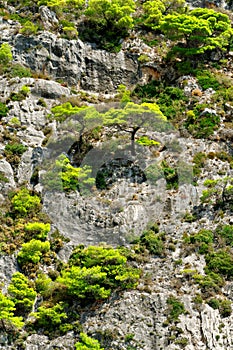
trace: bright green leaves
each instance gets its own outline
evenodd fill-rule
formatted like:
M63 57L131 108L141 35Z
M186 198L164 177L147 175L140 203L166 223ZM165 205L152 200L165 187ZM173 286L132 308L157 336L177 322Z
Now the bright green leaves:
M41 206L41 202L40 198L36 195L31 195L28 189L24 188L23 188L15 194L11 200L12 206L15 213L19 216L23 216L30 215L40 210Z
M13 325L18 328L21 328L24 324L21 317L14 316L15 306L14 302L9 298L5 296L0 292L0 320L5 323L5 322L9 322Z
M66 286L67 291L70 296L74 295L79 298L98 299L106 298L110 295L112 288L131 288L135 287L140 276L140 271L129 266L127 262L127 258L120 253L119 250L108 247L94 246L90 246L86 248L79 245L72 254L69 262L71 266L70 268L62 272L61 277L58 277L57 282Z
M171 295L167 300L167 303L169 307L169 320L177 321L179 317L181 314L185 314L186 312L184 305L179 299Z
M8 288L8 293L13 301L14 301L18 314L24 314L31 311L35 298L37 294L34 290L30 285L30 283L27 277L22 274L23 273L16 272L12 277L11 282Z
M145 19L144 24L153 29L156 29L165 15L167 15L171 13L180 13L184 12L186 7L185 6L186 4L185 0L153 0L151 1L147 1L143 4L144 16Z
M42 181L46 190L52 191L55 190L63 190L67 192L79 190L79 191L87 193L88 189L95 184L95 179L91 176L92 170L90 166L86 165L82 167L75 167L71 165L69 160L65 155L61 155L56 161L53 169L49 171L43 176Z
M58 326L67 318L67 314L64 311L64 304L62 303L58 303L51 307L48 303L48 305L44 304L38 308L37 312L32 314L36 319L38 321L36 321L38 326L43 328L50 329Z
M120 40L126 36L128 32L133 26L133 20L132 15L135 10L135 2L132 0L91 0L88 2L88 6L84 13L86 21L86 25L84 29L80 31L80 35L83 40L95 41L99 47L115 52L119 51L121 47Z
M101 266L94 266L90 268L83 267L81 268L77 266L72 266L69 271L63 271L62 276L58 278L58 282L65 285L67 288L67 293L71 296L75 296L81 299L87 298L94 299L98 299L107 298L110 294L111 290L103 287L107 274L104 272L102 272Z
M32 222L34 223L29 223L25 225L25 229L26 233L27 234L31 237L41 240L45 240L49 231L50 231L50 225L48 222L47 224L40 222Z
M174 51L181 52L186 55L201 54L208 50L212 50L216 48L225 49L233 33L228 15L226 15L211 9L195 9L186 14L170 14L164 17L159 28L171 39L175 41L185 39L185 48L177 46L173 49Z
M78 113L88 107L84 107L72 106L70 102L68 102L64 103L64 104L56 106L51 109L52 115L48 117L51 119L54 119L59 122L63 122L64 121L69 117L74 115Z
M42 242L39 240L32 239L31 241L22 245L22 248L18 254L17 259L20 265L22 266L28 263L30 263L37 264L41 259L43 255L44 254L50 250L50 244L48 241L44 242Z
M210 271L221 274L222 275L227 277L225 278L231 278L233 275L233 256L231 252L224 249L219 249L218 251L212 252L205 256L207 267Z
M112 267L116 265L126 264L127 258L120 253L119 250L111 248L106 248L99 246L90 246L86 248L83 248L83 246L78 246L74 251L71 256L69 260L71 264L84 266L89 268L98 265L102 266L107 268L107 266Z
M29 21L27 21L20 30L19 32L24 35L27 36L35 35L37 33L38 29L38 28L33 22Z
M76 350L105 350L102 348L100 348L100 345L98 341L92 338L87 336L88 335L84 333L80 333L80 340L79 342L75 344Z
M9 63L13 60L13 58L10 45L7 43L3 43L2 45L1 43L0 50L0 64L5 65Z
M103 122L101 114L93 107L81 106L83 107L73 106L69 102L56 106L51 109L52 114L47 117L50 119L55 120L59 122L63 122L62 126L64 131L65 127L72 128L72 130L77 132L81 135L84 131L90 131L96 127L102 125Z
M85 12L86 17L91 21L103 27L107 28L108 26L113 27L117 29L128 29L132 28L133 24L133 20L131 16L135 9L135 4L133 0L89 0L88 7Z

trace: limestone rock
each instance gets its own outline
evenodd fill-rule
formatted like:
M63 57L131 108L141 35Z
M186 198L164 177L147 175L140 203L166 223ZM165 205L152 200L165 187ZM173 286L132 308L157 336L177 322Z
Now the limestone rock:
M49 32L44 32L35 37L26 37L19 34L13 37L11 43L14 48L13 54L16 61L28 66L33 70L37 72L42 72L56 79L62 80L73 86L81 88L85 90L99 91L108 93L116 89L120 83L128 86L133 85L138 81L138 63L134 56L121 51L118 53L110 53L103 50L95 50L90 44L84 43L80 40L68 40L60 38L56 35Z

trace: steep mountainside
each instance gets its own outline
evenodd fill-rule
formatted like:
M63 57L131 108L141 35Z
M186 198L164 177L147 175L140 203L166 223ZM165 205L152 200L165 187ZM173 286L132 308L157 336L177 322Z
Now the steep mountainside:
M106 350L233 350L233 216L233 123L233 55L232 2L167 0L139 2L101 1L21 1L0 1L0 281L0 349L11 350L93 349Z

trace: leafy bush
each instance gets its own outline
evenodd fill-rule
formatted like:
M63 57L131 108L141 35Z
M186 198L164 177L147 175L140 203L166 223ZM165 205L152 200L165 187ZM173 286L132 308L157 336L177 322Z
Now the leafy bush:
M148 136L141 136L136 142L141 145L146 146L153 146L161 144L159 142L152 139L148 138Z
M14 92L13 91L10 95L10 99L13 101L21 101L25 99L28 95L30 93L30 89L29 87L24 85L18 93Z
M208 270L218 273L226 277L227 278L229 278L233 276L233 257L232 253L228 252L229 251L222 249L218 249L220 250L207 254L205 257L206 262Z
M160 165L155 163L154 163L150 165L145 169L145 173L147 180L153 184L155 184L157 180L158 180L164 177L163 171Z
M110 247L92 246L85 248L82 246L78 246L74 251L69 260L70 268L61 272L61 277L58 277L57 282L67 287L68 295L72 296L73 295L81 299L90 299L88 300L107 298L110 294L112 288L134 288L137 284L140 274L140 270L130 267L127 263L127 258L123 255L122 255L118 249L114 249Z
M214 272L206 271L206 275L205 276L199 275L198 274L193 276L193 277L198 284L200 285L202 292L208 295L214 293L219 293L221 289L221 288L224 284L224 281L222 277L218 274Z
M19 156L23 154L27 149L27 147L20 143L15 142L13 143L8 143L5 147L4 151L7 157L8 156L13 155L17 155Z
M19 78L27 77L31 77L32 75L32 74L29 68L27 68L19 64L12 64L9 70L9 73L11 77L21 77Z
M231 315L232 311L232 304L230 300L224 299L226 300L221 300L219 307L219 311L221 316L224 317L229 317Z
M0 102L0 120L2 117L6 117L8 113L9 109L6 105L5 103Z
M61 277L58 277L57 282L67 287L67 295L74 297L74 296L80 299L101 299L109 297L111 290L104 287L105 283L106 285L107 273L102 271L101 266L94 266L90 268L73 266L67 271L61 271Z
M7 322L9 322L14 326L18 328L24 327L23 326L24 324L21 317L14 316L15 306L14 302L9 298L3 295L1 291L0 293L0 320L2 321L2 325L4 328L4 323Z
M12 300L14 301L16 309L18 315L26 315L24 314L30 312L34 303L37 294L34 290L30 285L30 283L27 277L25 277L22 273L18 272L15 272L12 277L11 282L8 288L8 292Z
M17 259L18 262L20 266L21 266L25 265L29 263L37 264L41 259L43 255L44 254L50 250L50 244L47 240L47 242L42 242L38 240L33 239L27 243L23 244L21 249L18 254Z
M45 274L44 273L40 273L35 281L35 284L36 290L40 295L46 299L47 298L51 296L54 290L56 285L54 281L52 281L52 279Z
M154 231L150 229L151 230L146 231L140 236L139 243L144 247L152 254L159 255L159 256L163 255L164 251L164 244L162 239L162 235L154 232Z
M219 126L220 122L220 117L215 114L207 112L209 111L204 112L204 111L207 106L208 105L203 104L199 104L194 107L193 111L189 111L187 114L187 118L184 124L185 126L192 135L197 138L207 138L213 134L215 129L216 130Z
M44 303L43 305L38 308L37 312L30 314L33 315L36 319L36 326L50 330L54 331L54 327L55 328L62 324L67 317L67 315L64 311L65 304L61 303L58 303L53 306L51 306L48 304Z
M223 209L227 208L232 209L233 207L233 178L229 177L223 177L225 178L220 178L213 180L209 179L205 180L204 185L208 188L205 190L203 190L201 198L202 203L206 203L215 207L213 208L223 208Z
M232 311L231 302L230 300L224 299L224 300L212 298L213 299L211 299L207 301L208 305L212 307L214 309L219 309L220 315L223 317L228 317L230 316Z
M177 169L175 168L171 168L166 161L167 160L163 160L161 164L161 167L164 174L164 176L166 180L167 185L167 189L173 189L171 188L177 189L178 187L178 176Z
M46 190L53 191L59 190L63 190L67 192L79 190L83 193L87 193L91 186L93 186L95 182L95 179L91 177L92 170L90 166L76 167L71 165L69 160L66 156L62 155L56 160L55 164L54 169L48 171L42 178L42 182Z
M22 28L21 28L19 32L24 35L26 36L35 35L37 33L38 29L38 28L33 22L29 21L28 21L24 23Z
M29 223L25 225L25 230L29 237L32 237L39 240L45 240L49 231L50 231L50 225L48 222L47 224L40 222L32 222L34 223Z
M197 70L195 73L196 77L197 77L198 83L204 91L205 90L211 88L215 90L216 90L219 88L220 84L215 76L210 71L206 70L200 70L202 71Z
M212 231L203 229L198 232L199 233L192 234L189 236L185 238L185 242L189 244L193 244L196 250L197 247L199 252L200 253L207 253L213 242L214 238Z
M1 183L5 182L3 183L8 183L9 181L10 180L6 177L4 172L0 171L0 181Z
M104 350L104 349L100 347L100 345L98 341L92 338L87 336L88 335L84 333L80 333L80 340L79 342L75 344L76 350Z
M18 216L24 217L25 216L31 215L36 212L38 212L41 208L41 202L40 198L36 195L31 195L29 190L25 188L24 188L20 190L11 198L11 202L13 209L14 213Z
M177 321L180 315L186 313L186 311L183 303L179 301L180 300L173 296L171 296L167 299L167 303L169 306L169 311L168 309L169 315L169 320L172 321Z
M216 230L216 234L223 239L225 244L228 245L233 246L233 226L229 225L226 225L222 226L218 226Z
M1 43L0 50L0 60L1 64L6 65L12 61L13 59L13 58L10 45L7 43L3 43L2 45Z
M220 304L220 301L218 299L214 298L211 299L207 301L208 305L212 307L214 309L218 309Z

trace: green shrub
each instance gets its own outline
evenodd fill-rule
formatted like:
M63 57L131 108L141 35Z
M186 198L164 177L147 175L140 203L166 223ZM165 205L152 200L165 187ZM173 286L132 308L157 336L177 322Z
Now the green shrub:
M81 299L93 300L107 298L110 294L112 289L117 288L125 289L126 288L134 288L137 284L140 274L140 270L130 267L127 263L127 258L123 255L122 255L118 249L114 249L110 247L92 246L85 248L82 246L78 246L74 251L70 258L69 262L70 268L61 272L61 277L58 277L57 282L63 285L67 288L68 295L77 297Z
M207 70L200 70L202 71L197 70L196 72L196 76L199 84L203 90L205 90L209 88L214 88L212 89L216 90L219 88L220 84L217 79L216 76L209 71Z
M206 254L211 249L214 237L212 231L203 229L198 232L199 233L192 234L184 239L186 243L191 244L194 246L195 250L198 249L198 252L201 254Z
M173 296L171 296L167 299L167 303L169 306L169 320L172 321L177 321L180 315L186 313L186 311L183 303L179 301L180 300Z
M227 278L229 278L233 276L233 257L232 253L227 251L228 250L220 249L219 250L208 254L205 257L206 262L208 270L218 273L226 277Z
M61 303L58 303L53 306L51 306L48 304L44 303L43 305L38 308L37 312L30 314L33 315L36 319L36 326L40 328L44 328L44 329L53 331L62 324L67 317L67 315L64 311L65 304Z
M232 311L231 302L230 300L226 299L222 300L213 298L207 301L208 305L212 307L214 309L219 309L219 312L222 317L228 317L230 316Z
M159 142L149 138L148 136L141 136L136 142L141 145L146 146L153 146L157 145L157 146L161 144Z
M0 120L2 117L6 117L8 113L9 109L6 105L5 103L0 102Z
M20 143L15 142L13 143L8 143L5 147L4 151L6 155L6 156L13 155L17 155L19 156L23 154L27 149L27 147Z
M193 277L198 284L200 285L202 292L208 294L206 295L213 293L219 293L221 289L221 288L224 284L224 281L222 277L218 274L214 272L211 272L207 271L205 276L199 275L194 275Z
M35 281L35 286L36 290L40 295L46 299L47 298L51 296L55 288L55 282L49 277L45 274L44 273L40 273Z
M229 225L226 225L222 226L218 226L216 229L216 234L223 239L225 244L228 245L233 246L233 226Z
M104 348L101 348L99 343L98 340L96 340L92 338L87 336L88 335L84 333L80 333L80 340L79 342L75 344L76 350L104 350Z
M7 43L2 43L0 47L0 63L4 65L6 65L12 61L13 59L13 58L10 45Z
M90 176L92 171L91 166L75 167L71 165L69 160L65 155L61 155L56 161L53 169L48 171L42 178L42 182L46 190L53 191L59 190L63 190L67 192L79 190L83 193L88 193L90 187L94 185L95 179Z
M3 183L8 183L9 181L9 180L1 170L0 173L0 182Z
M21 101L25 99L28 95L30 92L30 88L27 86L22 86L21 90L17 93L16 92L12 92L10 95L10 99L13 101Z
M218 127L220 123L220 118L218 115L207 112L203 115L202 113L208 106L205 104L197 104L192 111L194 113L187 113L187 118L184 124L185 126L192 135L197 138L207 138L213 134L214 132Z
M72 297L76 297L80 299L90 299L88 300L103 299L109 297L111 290L104 287L106 283L107 277L107 273L102 271L101 266L94 266L90 268L73 266L67 271L61 271L61 277L58 277L57 282L66 287L68 296Z
M49 231L50 231L50 225L48 222L47 224L40 222L32 222L34 223L29 223L25 225L25 229L26 233L30 238L32 237L39 240L45 240Z
M178 189L178 176L177 169L173 168L172 169L164 159L161 164L161 168L164 174L164 176L166 180L167 185L167 189Z
M164 244L160 234L156 234L152 229L145 231L140 237L139 241L140 245L144 246L151 254L159 255L160 256L164 254Z
M228 208L232 209L233 201L233 178L231 177L224 177L222 178L218 178L214 180L208 179L204 181L204 185L208 188L205 190L203 190L201 198L200 198L202 203L206 203L210 205L213 205L214 208L221 208L223 209Z
M18 254L17 259L18 262L20 266L23 266L29 263L31 263L35 264L39 263L44 254L48 252L50 249L50 244L48 241L44 242L42 242L38 240L33 239L27 243L23 244L21 249Z
M21 77L19 78L27 77L31 77L32 75L32 74L29 68L27 68L19 64L12 64L10 68L9 73L11 77Z
M13 117L9 122L10 125L15 127L19 127L21 124L20 120L16 117Z
M17 314L20 315L26 315L24 314L30 312L34 303L37 294L34 290L30 285L30 282L27 277L25 277L22 273L18 272L17 272L13 274L10 285L8 287L8 292L11 298L14 302L16 307Z
M20 190L11 198L11 202L13 209L14 213L18 216L24 217L25 216L31 215L37 212L41 209L41 202L40 198L36 195L31 195L29 190L25 188L24 188Z
M213 308L214 309L218 309L220 304L220 300L213 298L209 300L208 299L207 304Z
M38 28L35 24L30 21L28 21L24 23L22 28L21 28L19 32L24 35L27 36L35 35L37 33L38 29Z
M145 173L147 180L153 184L156 184L156 181L164 177L163 171L160 165L156 163L154 163L150 165L145 169Z
M224 317L228 317L230 316L232 312L232 308L231 304L232 304L230 300L224 299L226 300L221 300L219 307L219 311L221 316Z
M8 322L17 328L22 328L24 324L22 320L22 317L18 317L14 315L15 309L15 305L13 301L9 298L3 295L1 291L0 293L0 319L2 324L0 327L3 327L4 332L5 331L4 327L4 323L7 322Z

